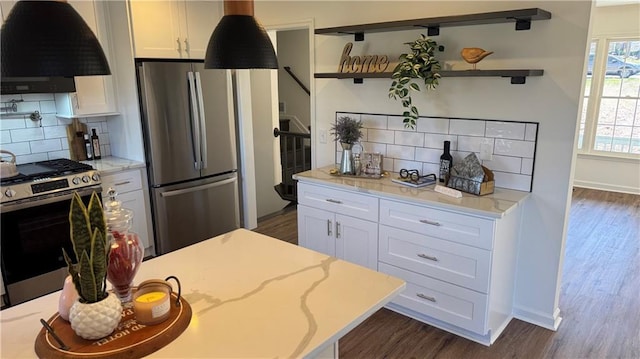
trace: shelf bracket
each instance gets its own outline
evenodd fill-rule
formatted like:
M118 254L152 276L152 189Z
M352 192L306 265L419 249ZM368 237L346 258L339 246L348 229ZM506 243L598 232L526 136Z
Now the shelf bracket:
M358 41L364 41L364 32L358 32L354 33L354 41L360 42Z
M363 78L354 78L353 81L354 84L362 84L363 82Z
M427 35L430 36L438 36L440 32L440 27L438 26L428 26L427 29Z
M512 84L525 84L526 82L526 76L512 76L510 82Z
M515 28L516 31L525 30L530 30L531 26L531 20L529 19L516 19L516 23Z

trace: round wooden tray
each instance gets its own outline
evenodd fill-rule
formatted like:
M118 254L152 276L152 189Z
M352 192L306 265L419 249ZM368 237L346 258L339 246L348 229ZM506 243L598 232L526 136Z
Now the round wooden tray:
M126 303L123 307L123 315L120 323L113 333L106 337L98 340L85 340L76 335L68 322L60 317L58 313L52 316L47 322L53 329L55 333L66 345L69 349L63 350L59 344L44 327L40 331L35 342L35 353L41 358L140 358L158 350L177 338L188 326L191 320L192 312L190 305L182 296L180 300L180 306L174 305L178 295L172 291L172 304L169 318L160 324L147 326L137 323L134 313L132 303Z

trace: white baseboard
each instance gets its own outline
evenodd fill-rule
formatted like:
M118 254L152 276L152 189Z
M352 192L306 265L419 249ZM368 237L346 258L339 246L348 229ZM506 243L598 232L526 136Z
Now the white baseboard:
M636 188L628 186L617 185L613 184L603 183L591 181L587 181L573 180L573 186L578 187L592 189L614 192L626 193L631 194L640 194L640 188Z
M560 315L560 309L557 307L552 315L545 313L533 310L529 308L515 307L514 305L513 312L514 318L551 330L556 331L560 325L562 318Z

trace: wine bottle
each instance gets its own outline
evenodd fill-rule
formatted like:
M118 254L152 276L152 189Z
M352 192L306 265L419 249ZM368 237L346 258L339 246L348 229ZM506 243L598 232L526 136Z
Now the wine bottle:
M93 151L93 159L96 160L101 159L101 155L99 138L96 132L96 129L92 129L91 143Z
M86 154L86 158L87 160L91 160L93 157L93 151L91 143L89 136L89 134L85 134L83 135Z
M444 151L440 158L439 177L439 181L446 184L448 180L453 163L453 159L450 153L450 141L444 141Z

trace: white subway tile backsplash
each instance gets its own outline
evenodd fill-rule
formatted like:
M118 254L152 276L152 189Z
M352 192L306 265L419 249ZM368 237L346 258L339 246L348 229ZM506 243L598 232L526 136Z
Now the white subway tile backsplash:
M31 128L19 129L11 130L12 141L16 142L20 142L34 140L40 140L44 139L44 133L43 128L39 127Z
M4 118L0 119L0 129L2 130L21 129L26 128L25 121L23 118Z
M507 188L524 191L531 191L531 185L532 177L530 176L518 174L502 172L498 171L494 171L494 177L497 187Z
M535 143L531 142L511 140L496 139L494 149L494 153L498 155L516 156L518 157L533 158L535 147Z
M511 139L524 140L525 134L525 125L527 124L522 123L504 122L488 121L486 124L486 137L493 137Z
M451 134L473 136L485 136L485 121L471 120L451 119L450 124L449 133Z
M67 137L66 126L49 126L51 127L47 127L47 131L45 133L45 139L62 138L66 139Z
M538 127L537 124L533 124L527 123L526 125L525 134L525 138L523 138L527 141L536 141L536 136Z
M40 101L40 105L41 113L44 114L55 114L56 112L56 108L55 101L51 100L52 101Z
M37 101L53 101L54 99L54 94L40 93L36 93L34 94L33 94L11 95L15 97L14 98L17 96L21 96L21 97L24 102Z
M437 173L439 169L439 159L443 151L444 141L450 141L454 164L461 161L472 152L479 156L482 144L486 142L493 144L493 159L482 164L496 173L496 187L530 191L532 180L536 135L538 124L532 123L470 119L426 118L422 117L418 119L416 129L404 128L403 117L395 115L375 115L338 112L337 117L344 116L369 118L364 124L363 133L367 136L362 139L363 152L381 152L384 156L383 168L388 171L398 172L402 169L418 169L422 174ZM338 148L336 152L336 163L340 163L341 153ZM382 126L386 122L386 129Z
M424 133L411 132L401 131L395 131L395 144L411 146L424 147L424 137L425 137Z
M42 117L41 121L37 122L38 126L46 127L53 126L59 126L63 124L60 124L55 114L44 114L40 116Z
M16 162L19 164L29 163L33 162L44 161L49 159L47 153L45 152L43 153L31 154L16 156Z
M478 153L480 152L482 143L484 143L484 137L478 137L462 136L458 136L457 150L460 151L474 152Z
M415 147L407 146L391 145L387 145L387 156L395 159L408 160L415 160Z
M51 139L39 141L30 141L31 152L34 153L47 152L54 151L58 151L62 149L61 140L58 138L54 139Z
M488 168L495 171L500 171L520 174L522 165L522 158L518 157L502 156L498 155L494 155L492 160L486 160L482 161L483 165Z
M417 125L416 127L418 132L423 132L443 134L449 134L449 119L441 118L431 118L419 117L417 121Z
M360 116L364 128L387 129L387 116L385 115L366 115L364 114Z
M10 131L8 130L4 130L0 131L0 144L9 143L11 142L11 138Z
M22 155L27 155L31 153L29 142L20 142L16 143L10 143L2 144L2 149L12 152L15 156Z
M414 132L417 130L409 128L405 127L404 121L404 117L400 116L388 116L388 129L406 132Z
M368 134L367 138L368 142L374 142L392 144L394 143L394 131L388 130L368 129Z
M532 175L533 173L533 159L531 158L522 158L522 164L520 173L526 175Z
M64 150L47 152L49 161L50 160L62 158L68 158L70 157L70 153L68 149Z
M440 156L443 154L442 150L433 149L427 148L416 148L416 153L415 160L417 161L435 163L439 163Z

